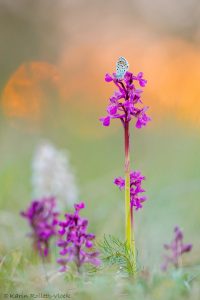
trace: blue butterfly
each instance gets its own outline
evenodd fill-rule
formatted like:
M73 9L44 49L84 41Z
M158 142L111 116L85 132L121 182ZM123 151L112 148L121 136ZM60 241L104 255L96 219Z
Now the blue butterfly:
M129 67L128 61L123 57L119 57L119 58L116 64L116 78L121 80L122 79L123 79L125 74L127 71Z

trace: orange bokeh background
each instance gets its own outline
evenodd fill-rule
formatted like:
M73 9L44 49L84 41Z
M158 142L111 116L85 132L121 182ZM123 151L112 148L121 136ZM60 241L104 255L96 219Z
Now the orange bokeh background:
M173 8L168 0L150 2L146 0L136 1L127 0L123 2L111 0L107 4L102 1L81 0L52 2L42 0L28 4L25 0L18 0L17 3L2 0L0 4L2 15L2 45L1 49L2 71L0 79L1 109L8 120L22 119L40 126L41 121L55 105L61 110L65 109L80 113L86 112L85 120L95 112L95 118L104 113L108 98L113 90L113 86L105 84L104 79L105 73L115 71L115 63L119 56L123 56L129 61L130 71L136 72L143 71L149 85L145 88L144 99L145 103L150 106L151 114L155 121L153 126L157 126L157 121L167 115L173 116L181 122L187 122L199 127L200 123L199 111L200 105L200 87L198 83L200 76L200 36L197 0L191 0L190 4L185 0L183 0L181 7L178 2L173 2Z
M198 83L200 76L200 49L183 40L168 38L153 41L140 40L140 45L136 48L133 46L138 43L137 39L128 39L123 41L123 49L121 52L117 49L117 45L108 45L105 51L99 47L97 48L84 45L80 48L63 50L58 60L53 64L46 61L30 61L20 65L10 77L2 91L2 103L4 112L7 116L12 117L24 118L39 121L43 116L44 110L48 109L48 104L49 90L54 90L61 105L67 101L73 106L77 106L77 101L70 101L77 97L83 98L78 103L79 109L100 110L107 104L106 99L109 95L108 86L104 83L104 72L113 72L115 69L115 62L120 53L126 56L129 61L131 70L135 72L144 71L148 84L145 90L144 96L153 113L162 117L166 112L171 113L180 120L189 121L195 125L200 125L200 118L199 114L200 104L200 86ZM91 55L86 55L91 52Z

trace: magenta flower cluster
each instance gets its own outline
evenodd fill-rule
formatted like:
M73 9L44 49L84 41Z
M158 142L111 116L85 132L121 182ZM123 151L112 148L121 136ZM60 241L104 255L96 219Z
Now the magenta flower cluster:
M57 244L61 249L59 253L62 257L57 260L61 267L60 271L66 271L68 263L74 261L77 267L78 271L80 270L81 266L85 263L89 263L97 266L100 264L100 260L98 258L99 252L92 250L93 244L93 240L95 239L95 235L87 232L88 220L83 218L79 214L80 210L82 210L86 205L82 202L74 205L75 210L73 214L67 213L65 216L66 220L59 222L60 229L59 232L60 238Z
M56 200L54 197L44 198L38 200L33 200L27 210L21 213L22 216L27 219L32 229L30 235L33 239L34 246L38 251L41 256L47 256L49 253L49 243L51 238L56 235L56 228L58 213L55 208L56 206Z
M170 264L174 266L175 268L179 268L180 266L180 259L183 254L191 251L192 247L192 244L184 244L183 241L183 237L184 239L183 233L179 227L177 225L174 229L174 238L170 244L164 244L164 248L170 252L170 254L164 256L164 261L161 267L161 268L165 272Z
M140 171L131 171L130 174L130 202L131 208L135 207L136 210L140 209L144 206L141 204L147 200L147 197L145 196L140 195L146 191L142 188L142 181L146 178L142 175ZM122 178L122 177L118 177L114 179L114 184L118 186L121 190L125 188L125 179Z
M134 116L136 119L136 127L140 128L146 125L151 119L146 113L148 107L142 107L141 95L143 91L142 89L135 86L135 83L138 83L140 87L145 87L147 81L143 77L142 71L135 76L130 72L126 72L123 79L117 79L115 72L113 75L107 74L105 76L105 82L113 82L117 86L118 90L114 94L109 100L109 104L107 108L107 116L100 118L100 120L104 126L109 126L111 119L120 119L124 125L127 121L128 123Z

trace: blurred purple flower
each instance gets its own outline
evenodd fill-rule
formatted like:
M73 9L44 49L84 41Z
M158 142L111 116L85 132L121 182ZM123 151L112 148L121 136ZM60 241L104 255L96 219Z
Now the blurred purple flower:
M131 203L130 201L131 208L135 207L136 211L137 210L143 207L142 204L143 202L147 200L147 198L146 196L142 196L139 194L145 192L141 185L142 185L142 181L146 179L145 178L144 175L143 177L140 171L131 171L130 174L130 197ZM114 184L118 186L121 190L125 188L125 180L121 177L115 178L114 183Z
M113 79L112 76L107 73L105 76L105 80L106 82L110 82L114 80Z
M118 186L121 190L125 188L125 180L121 177L117 177L119 178L115 178L114 183L114 184Z
M147 83L147 79L146 81L143 77L143 72L139 72L137 76L133 76L133 79L138 81L140 86L142 87L146 87L145 86Z
M56 205L56 199L53 197L47 197L49 198L44 198L37 200L33 200L25 212L21 212L21 216L27 219L32 229L30 235L33 239L34 247L38 251L41 256L48 256L49 252L49 243L51 238L56 235L56 228L58 213L55 209Z
M87 233L88 220L80 217L79 212L82 208L83 210L85 206L84 201L74 205L75 211L73 214L67 213L64 221L59 222L59 226L62 228L59 231L60 238L57 243L57 246L61 248L59 254L64 257L58 259L57 261L61 266L60 272L63 272L67 270L67 266L69 262L75 262L75 263L79 272L81 266L85 263L89 263L97 266L100 264L100 260L98 258L99 252L90 250L93 246L93 240L95 239L95 235L91 233Z
M144 107L143 109L139 110L138 114L137 115L137 119L136 126L137 128L141 128L147 124L150 119L147 115L146 113L145 113L148 108L149 107Z
M174 238L170 244L164 244L164 248L169 251L170 251L170 254L164 256L164 261L162 265L161 264L161 269L165 272L170 264L174 266L175 268L179 268L180 266L180 259L183 254L192 250L192 244L184 244L183 241L183 237L184 239L183 233L179 227L177 225L174 229Z
M109 126L110 124L110 116L108 116L100 118L100 120L104 126Z
M115 73L111 74L113 75L107 74L105 76L105 82L113 82L117 86L118 90L114 92L114 96L110 97L109 104L107 108L107 116L99 118L104 126L110 126L110 119L120 119L124 125L126 122L130 122L133 117L136 118L136 128L141 128L147 124L151 119L146 113L147 107L140 107L136 104L142 104L141 95L143 91L135 87L135 83L138 82L139 86L144 88L147 82L143 77L143 73L141 72L137 74L137 77L130 72L126 72L123 79L118 79Z

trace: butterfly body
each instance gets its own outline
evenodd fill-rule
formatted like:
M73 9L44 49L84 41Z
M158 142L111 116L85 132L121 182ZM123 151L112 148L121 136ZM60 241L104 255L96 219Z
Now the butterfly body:
M116 78L121 80L122 79L123 79L125 74L127 71L129 67L128 61L123 57L119 57L119 58L116 64Z

